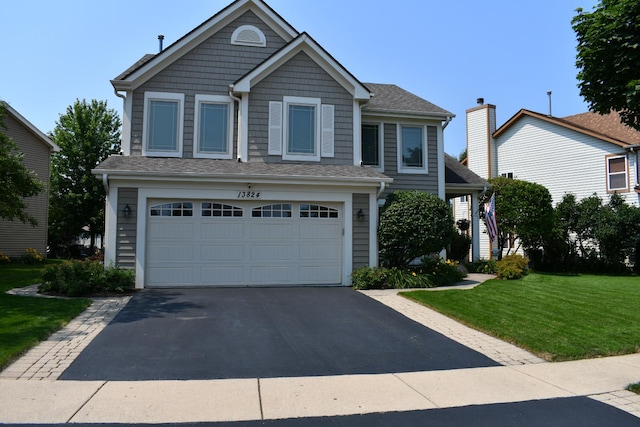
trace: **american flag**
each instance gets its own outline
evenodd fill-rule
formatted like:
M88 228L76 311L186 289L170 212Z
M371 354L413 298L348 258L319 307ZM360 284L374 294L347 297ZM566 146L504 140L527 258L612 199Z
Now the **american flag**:
M485 211L485 221L489 237L493 242L498 232L497 226L497 222L495 208L495 192L490 198L489 202L485 203L484 207Z

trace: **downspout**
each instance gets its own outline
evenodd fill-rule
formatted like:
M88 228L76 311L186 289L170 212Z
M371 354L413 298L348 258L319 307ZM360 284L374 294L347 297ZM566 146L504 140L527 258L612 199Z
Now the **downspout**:
M234 85L230 83L229 88L229 97L238 103L237 118L238 123L237 136L238 140L237 141L237 158L238 162L242 162L241 145L241 127L242 125L240 117L242 103L242 99L233 95L233 91Z
M109 189L108 174L104 173L102 177L102 182L106 192L108 195Z
M384 192L386 188L386 182L382 181L380 184L380 189L377 194L376 198L379 199Z
M115 88L114 87L114 92L117 97L119 97L124 100L125 98L126 100L126 96L119 93L119 91Z
M443 125L442 124L442 128L443 132L444 130L452 120L454 118L450 116L447 116Z

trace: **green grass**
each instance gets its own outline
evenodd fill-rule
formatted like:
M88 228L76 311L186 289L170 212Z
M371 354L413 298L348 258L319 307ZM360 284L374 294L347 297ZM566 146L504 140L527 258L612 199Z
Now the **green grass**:
M580 276L567 276L532 274L519 281L507 281L491 280L471 290L421 291L406 292L401 294L419 302L472 327L529 350L550 361L572 360L633 353L640 351L640 279L636 277Z
M0 369L4 368L23 353L61 328L87 308L91 301L87 299L52 299L46 298L24 297L5 294L7 290L32 284L39 283L44 266L40 265L27 265L9 264L0 266Z

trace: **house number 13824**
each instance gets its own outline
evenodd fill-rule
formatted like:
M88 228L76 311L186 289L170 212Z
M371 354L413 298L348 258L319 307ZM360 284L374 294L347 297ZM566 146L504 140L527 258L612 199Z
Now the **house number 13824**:
M258 199L262 196L260 192L250 191L239 191L237 197L239 199Z

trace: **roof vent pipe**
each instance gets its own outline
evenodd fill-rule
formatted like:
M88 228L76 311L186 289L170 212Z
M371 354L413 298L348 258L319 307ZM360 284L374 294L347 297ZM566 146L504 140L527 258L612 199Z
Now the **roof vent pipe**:
M484 98L477 98L477 104L480 105L484 105Z
M162 52L163 50L163 45L164 35L158 35L159 45L159 52Z
M549 100L549 111L548 116L551 117L552 115L552 91L548 90L547 93Z

